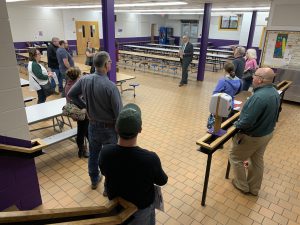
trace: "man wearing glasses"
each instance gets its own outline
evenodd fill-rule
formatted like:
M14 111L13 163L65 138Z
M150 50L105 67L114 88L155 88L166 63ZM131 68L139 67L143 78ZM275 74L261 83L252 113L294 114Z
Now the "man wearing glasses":
M268 68L259 68L253 77L254 94L247 100L242 110L239 120L234 124L239 131L233 138L233 145L229 155L229 159L233 169L234 174L234 178L232 181L233 186L244 194L251 194L257 196L261 186L263 176L264 164L263 158L266 147L273 135L273 131L275 127L280 103L280 98L278 92L273 86L272 82L275 75L272 69ZM243 164L245 160L249 161L248 173L247 175Z
M109 80L107 74L111 69L111 60L109 54L103 51L95 54L93 61L96 70L94 74L84 76L76 82L68 93L68 97L72 100L73 103L81 108L86 108L89 120L90 120L88 131L89 141L89 154L88 169L91 182L91 188L96 189L102 178L99 168L100 151L105 144L117 144L117 134L115 130L115 122L123 106L120 94L115 84Z

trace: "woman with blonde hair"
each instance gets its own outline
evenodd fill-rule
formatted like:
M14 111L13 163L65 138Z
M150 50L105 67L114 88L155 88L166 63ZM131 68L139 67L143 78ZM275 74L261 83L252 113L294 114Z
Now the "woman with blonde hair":
M84 137L88 138L88 132L89 120L86 115L85 120L78 120L77 123L77 136L76 141L78 148L78 156L79 158L83 157L88 158L89 156L86 145L84 143ZM67 94L72 87L77 81L80 77L81 73L80 69L76 67L70 67L66 72L67 79L65 89L66 99L69 104L71 101Z
M246 53L246 60L244 72L244 76L242 77L243 83L243 85L242 90L247 92L252 83L253 77L252 77L254 74L258 66L257 65L257 60L256 62L257 56L257 54L255 49L248 49Z

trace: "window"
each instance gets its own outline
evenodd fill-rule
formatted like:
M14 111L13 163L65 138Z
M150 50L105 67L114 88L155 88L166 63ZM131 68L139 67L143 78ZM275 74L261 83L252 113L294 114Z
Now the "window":
M223 29L227 30L225 29L237 30L238 28L239 21L238 16L221 16L220 18L219 29Z

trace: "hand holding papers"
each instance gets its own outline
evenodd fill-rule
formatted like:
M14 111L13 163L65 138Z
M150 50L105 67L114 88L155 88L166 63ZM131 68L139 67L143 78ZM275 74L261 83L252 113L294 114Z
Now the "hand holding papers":
M240 106L242 103L242 101L234 100L234 110L238 110L236 111L240 110L241 107Z
M183 53L182 49L180 49L178 54L180 58L183 58Z

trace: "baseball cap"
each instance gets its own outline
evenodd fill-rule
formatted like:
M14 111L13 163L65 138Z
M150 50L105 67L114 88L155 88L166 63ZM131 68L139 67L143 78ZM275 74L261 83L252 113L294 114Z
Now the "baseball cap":
M128 103L130 104L125 105L121 111L117 119L116 123L116 127L119 135L123 138L127 138L129 139L134 137L141 131L142 123L141 115L141 111L138 105L132 103Z

